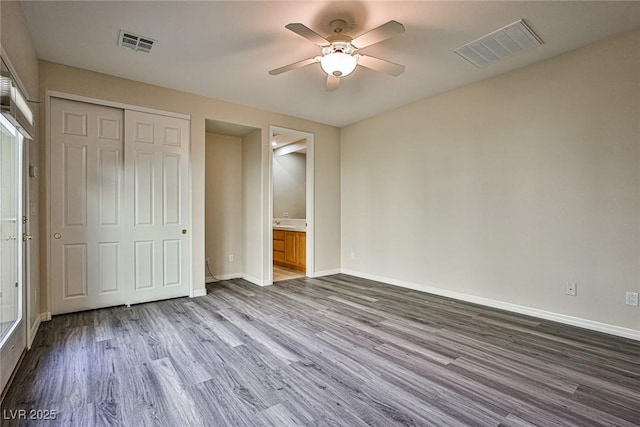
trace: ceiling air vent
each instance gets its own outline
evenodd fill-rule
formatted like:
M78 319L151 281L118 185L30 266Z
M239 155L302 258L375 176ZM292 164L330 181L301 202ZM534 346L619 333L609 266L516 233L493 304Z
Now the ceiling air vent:
M527 26L523 20L519 20L509 25L480 38L455 49L454 52L477 67L480 68L523 51L542 45L540 38Z
M133 33L121 30L120 33L118 45L129 48L137 52L150 53L151 49L157 42L156 40L146 37L137 35Z

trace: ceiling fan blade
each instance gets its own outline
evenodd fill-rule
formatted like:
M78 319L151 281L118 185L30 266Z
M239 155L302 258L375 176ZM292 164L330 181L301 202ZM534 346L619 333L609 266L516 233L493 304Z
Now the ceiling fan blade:
M374 57L366 55L360 55L358 59L358 65L388 74L394 76L398 76L404 72L405 66L388 61L384 60Z
M310 58L293 63L282 67L271 70L269 72L270 75L277 75L289 71L303 67L317 62L316 57Z
M338 87L340 83L340 79L341 78L330 75L327 76L326 85L326 91L332 91L338 88Z
M361 49L405 32L405 29L403 25L396 21L392 20L361 35L352 40L351 44L357 48Z
M330 42L309 28L303 24L299 23L290 23L284 27L291 31L305 38L315 44L321 47L330 45Z

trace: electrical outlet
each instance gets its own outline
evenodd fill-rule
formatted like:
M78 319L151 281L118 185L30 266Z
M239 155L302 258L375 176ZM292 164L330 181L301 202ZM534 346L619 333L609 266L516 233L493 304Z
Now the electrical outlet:
M234 256L233 254L229 254L228 257L228 262L234 262Z
M355 252L351 252L350 256L351 260L355 260L356 257Z
M568 282L566 286L566 295L573 296L577 296L577 283Z
M289 213L287 212L283 212L283 216L284 218L288 218L289 217Z
M210 261L210 259L211 258L207 257L205 259L205 264L208 265L209 265Z
M632 306L638 306L639 303L638 300L639 295L638 292L626 292L626 304Z

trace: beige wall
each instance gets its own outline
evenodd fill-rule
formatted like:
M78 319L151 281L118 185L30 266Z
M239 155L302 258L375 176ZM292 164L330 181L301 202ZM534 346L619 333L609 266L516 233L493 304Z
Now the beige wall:
M25 87L29 99L33 100L37 100L39 87L38 82L38 57L19 2L13 1L2 1L0 33L0 42L3 49L8 56L11 63L19 76L20 81Z
M229 275L242 275L243 255L243 249L242 228L243 224L242 203L242 139L237 137L206 133L205 195L205 256L211 260L209 266L212 274L217 277ZM230 263L227 258L229 254L234 254L234 262ZM209 275L205 270L205 275Z
M348 270L524 306L640 331L640 308L625 305L625 291L640 291L640 54L640 32L635 32L437 96L344 128L341 132L342 267ZM578 296L565 296L566 282L578 282Z
M262 152L261 147L262 131L257 130L242 138L242 191L243 247L245 255L243 259L243 273L248 280L260 284L268 278L262 276L262 261L264 254L263 248L264 234L262 217L264 208L261 176L262 172Z
M283 217L286 211L288 218L306 219L306 154L302 153L290 153L283 155L273 157L273 167L272 171L273 181L273 214L274 218Z
M316 148L315 166L317 171L316 200L316 265L318 269L339 269L340 233L339 129L314 122L209 98L57 64L45 61L40 61L40 100L45 101L46 92L51 90L80 95L110 101L187 114L191 115L191 143L193 218L192 278L196 290L204 290L205 226L205 118L241 124L261 129L261 138L263 162L260 173L263 194L268 185L268 168L264 167L265 153L271 152L268 139L269 126L273 125L306 131L315 134ZM269 200L263 198L261 214L267 218L262 222L265 228L270 224L265 210ZM259 278L265 280L268 266L264 266ZM255 237L268 245L263 234ZM247 254L246 250L244 256L246 262ZM41 176L46 176L44 169Z
M0 44L24 88L28 99L37 101L39 97L39 71L37 55L19 3L12 1L2 1L0 16ZM33 237L30 246L30 275L29 300L32 306L28 309L29 315L29 323L32 327L41 314L40 301L40 248L41 244L40 239L39 219L41 210L39 204L40 184L41 175L37 178L29 178L29 206L35 204L35 216L28 212L23 213L29 218L29 231ZM33 166L39 166L39 147L38 134L33 141L28 141L29 159L29 164ZM34 112L36 120L36 128L39 128L39 117L37 104L29 103L30 107Z

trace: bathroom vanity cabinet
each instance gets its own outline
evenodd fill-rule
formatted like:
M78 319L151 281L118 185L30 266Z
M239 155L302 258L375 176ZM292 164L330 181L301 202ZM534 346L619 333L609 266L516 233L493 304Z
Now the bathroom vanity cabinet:
M285 230L279 230L273 229L273 258L274 264L285 267L295 269L301 271L306 271L306 232Z

